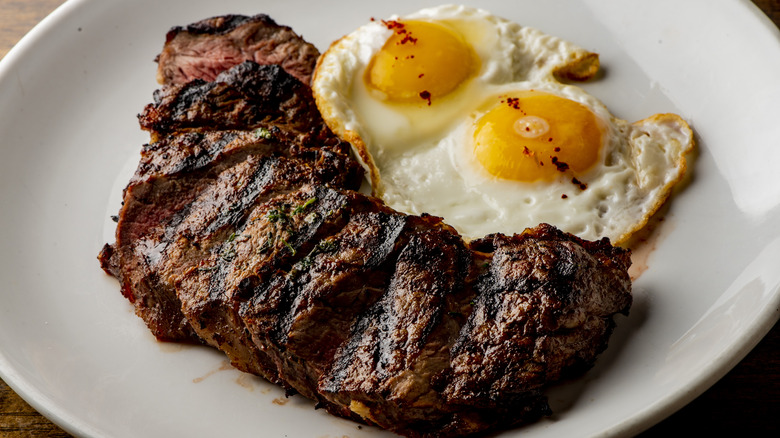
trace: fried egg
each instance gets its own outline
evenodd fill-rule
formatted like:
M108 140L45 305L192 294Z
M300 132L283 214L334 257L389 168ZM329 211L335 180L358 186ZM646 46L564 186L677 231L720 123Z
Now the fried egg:
M445 5L404 16L370 22L332 44L319 60L312 84L315 100L328 126L338 135L351 143L367 171L372 192L392 208L411 214L427 213L442 217L468 239L496 232L514 234L544 221L586 239L608 238L614 243L623 243L646 223L686 172L685 156L693 147L693 135L685 120L674 114L658 114L632 124L613 116L599 100L566 81L592 79L599 67L599 56L574 44L473 8Z

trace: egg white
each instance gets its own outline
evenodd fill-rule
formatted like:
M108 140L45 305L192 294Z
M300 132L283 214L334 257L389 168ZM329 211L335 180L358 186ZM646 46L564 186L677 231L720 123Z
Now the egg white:
M372 21L333 43L319 60L312 84L313 92L324 118L333 131L352 143L367 170L374 194L381 196L383 188L375 160L394 151L428 147L445 136L471 111L474 104L491 92L485 89L495 85L524 80L538 83L553 80L557 72L572 66L591 66L598 69L598 59L596 55L576 45L529 27L524 27L480 9L454 5L445 5L426 9L403 17L393 16L387 20L429 20L446 25L462 35L471 45L480 60L480 69L476 75L452 93L440 99L435 99L430 107L423 99L417 104L390 104L365 87L363 76L374 54L378 52L392 33L381 21Z
M660 115L632 124L610 115L606 107L593 97L576 87L560 85L534 89L568 98L587 106L604 124L604 142L597 164L584 173L576 175L577 180L588 186L584 189L573 183L571 172L562 173L553 181L524 182L501 179L487 173L473 157L473 121L482 114L476 112L436 144L422 150L384 157L376 162L382 172L385 202L393 208L412 214L428 213L441 216L467 238L477 238L494 232L513 233L542 222L553 224L566 231L590 240L608 237L612 242L622 243L645 224L650 215L656 211L685 171L685 155L691 150L692 133L686 123L676 115ZM498 93L530 89L529 83L517 83L495 88Z
M428 104L390 104L365 87L363 75L372 58L392 33L382 22L370 22L333 44L319 61L312 86L317 103L328 125L341 137L351 142L367 169L374 194L399 211L411 214L429 213L441 217L469 239L497 232L512 234L544 221L586 239L608 238L620 244L647 222L685 172L685 156L693 146L693 136L686 122L674 115L657 115L633 124L614 117L600 101L580 88L559 82L561 74L585 79L593 75L598 67L598 56L571 43L500 18L478 9L450 5L422 10L401 19L433 20L459 31L472 46L482 62L476 75L448 96ZM578 102L592 111L605 130L598 163L577 178L588 185L584 190L572 183L569 172L550 182L521 182L501 179L488 174L473 157L473 122L481 115L483 102L498 95L529 89L551 93Z

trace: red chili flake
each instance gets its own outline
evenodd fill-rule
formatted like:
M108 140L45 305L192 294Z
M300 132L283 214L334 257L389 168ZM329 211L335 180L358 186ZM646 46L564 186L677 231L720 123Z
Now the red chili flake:
M573 177L571 181L572 183L580 188L580 190L586 190L588 185L580 181L575 177Z
M548 142L552 142L553 140L553 139L551 136L549 139L548 137Z
M561 197L561 199L566 199L569 197L565 194L562 194Z
M560 147L555 147L554 150L556 152L560 152L561 148L560 150ZM549 139L548 141L550 141Z
M507 97L506 103L511 107L515 109L519 109L520 98L515 98L509 97L508 99Z
M431 104L431 95L429 91L425 90L421 92L420 91L419 95L422 99L427 100L427 103L429 107Z
M422 73L418 75L418 78L422 78L424 75L424 73Z
M527 146L523 146L523 154L527 156L532 156L534 155L533 151L530 150Z
M407 55L405 59L413 59L414 57L414 55Z
M557 156L552 156L550 157L552 162L556 167L558 171L563 172L564 172L569 169L569 165L566 163L559 160Z
M387 21L385 20L381 20L382 24L385 25L386 28L391 30L396 29L403 29L406 25L396 20L391 20Z
M399 41L398 40L397 45L401 45L409 43L414 44L417 42L417 38L412 37L411 34L407 34L404 30L404 32L397 32L405 34L403 38Z

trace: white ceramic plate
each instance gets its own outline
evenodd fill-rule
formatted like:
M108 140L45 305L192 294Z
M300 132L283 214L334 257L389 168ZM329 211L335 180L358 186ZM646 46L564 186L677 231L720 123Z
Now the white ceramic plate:
M371 18L409 12L431 2L396 1L377 4L361 1L322 2L253 0L191 1L113 1L81 0L67 2L25 37L0 65L0 376L36 408L70 432L84 436L135 437L203 436L374 437L388 434L326 415L298 396L287 400L280 389L230 368L222 354L206 348L156 343L119 292L117 284L99 269L96 256L104 241L111 240L118 196L146 139L134 119L156 87L154 58L169 27L220 14L265 12L321 47ZM780 184L776 178L780 154L780 40L777 29L748 1L482 1L479 5L495 13L564 38L600 53L606 75L586 88L624 119L637 120L656 112L676 112L691 121L700 146L691 181L677 196L644 255L637 254L637 265L647 267L635 285L635 302L630 317L621 318L608 350L585 377L549 391L555 416L505 435L537 437L633 434L666 416L705 390L743 357L777 320L780 301Z

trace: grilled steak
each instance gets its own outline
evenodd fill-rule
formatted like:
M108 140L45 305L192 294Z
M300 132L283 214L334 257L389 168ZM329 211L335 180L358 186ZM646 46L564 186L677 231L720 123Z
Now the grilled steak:
M495 235L467 246L447 229L420 231L401 250L387 291L376 305L360 316L352 328L351 337L339 350L319 383L320 392L343 414L356 413L367 421L409 436L456 436L485 431L535 419L549 412L541 389L565 375L576 375L591 366L596 354L603 350L613 327L612 314L627 311L631 301L630 282L625 272L630 262L628 254L603 242L585 242L545 224L512 237Z
M320 54L317 48L304 40L288 27L279 25L266 15L261 14L250 17L239 15L228 15L210 18L182 27L175 27L168 32L163 50L157 57L158 67L157 80L162 84L183 84L197 78L212 82L217 75L244 61L253 61L260 64L279 64L290 74L305 84L309 84L315 63Z
M306 142L306 136L333 135L325 126L315 104L309 87L300 82L276 65L261 65L247 60L222 73L211 83L198 78L186 84L166 87L154 94L155 102L147 106L139 117L141 127L151 132L153 140L171 133L190 130L205 131L223 129L247 129L273 126L281 129L286 134L296 134L303 137L298 142ZM288 136L287 140L296 141Z
M382 427L410 437L460 436L505 428L550 414L543 390L553 382L585 372L604 348L614 327L613 314L627 313L631 303L628 250L612 247L607 240L588 242L544 224L514 236L495 234L468 243L438 217L407 215L390 209L378 199L358 193L362 169L349 155L350 146L336 138L322 122L307 86L279 67L246 61L216 75L163 86L139 117L142 128L150 132L152 141L142 149L141 161L125 192L117 226L116 243L105 246L99 257L104 270L119 279L123 292L159 340L205 343L223 351L237 368L258 375L313 400L332 414ZM227 34L256 19L223 17L196 23L213 30L186 32L220 41ZM172 50L170 33L165 50Z
M121 281L123 294L134 303L137 312L159 339L200 342L183 315L173 287L174 278L167 278L167 273L177 273L196 261L199 253L191 248L177 260L178 266L168 263L170 251L179 250L180 237L203 233L225 232L245 215L254 202L261 202L269 196L305 183L331 183L339 187L357 188L360 180L360 168L347 154L350 147L333 136L319 117L308 89L277 66L244 63L222 74L212 84L197 80L185 85L168 87L156 95L156 103L148 105L139 118L143 128L151 131L153 142L143 148L140 163L125 192L114 246L105 248L101 256L105 268ZM253 87L246 85L260 82L265 87ZM198 126L201 120L211 120Z

